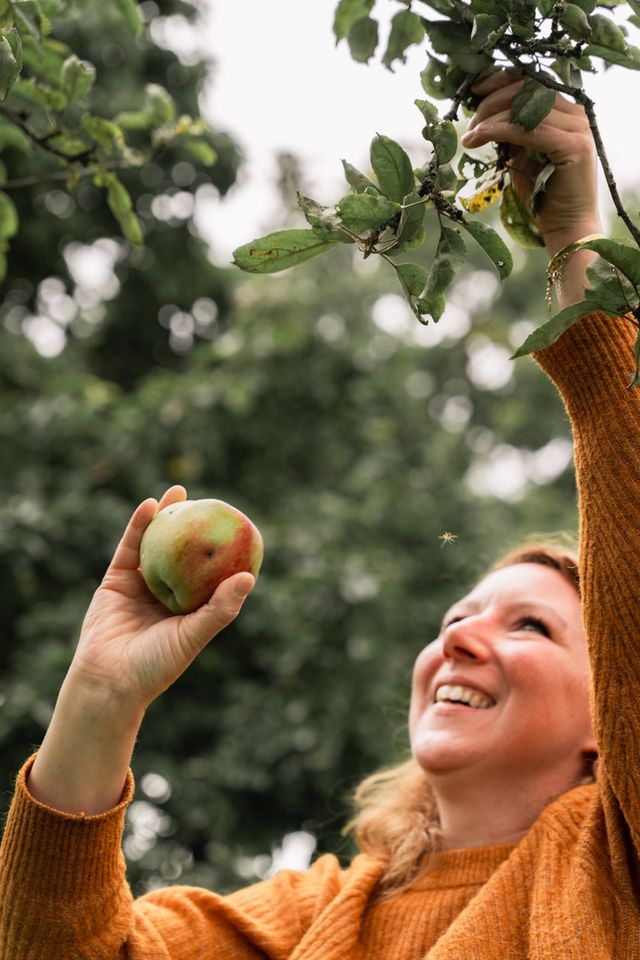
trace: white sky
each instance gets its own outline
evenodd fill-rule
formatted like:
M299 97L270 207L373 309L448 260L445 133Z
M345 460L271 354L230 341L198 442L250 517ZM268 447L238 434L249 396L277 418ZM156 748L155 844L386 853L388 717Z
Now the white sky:
M421 118L412 100L424 96L418 76L426 61L420 48L410 48L406 65L396 64L393 74L376 61L366 66L352 62L345 41L336 48L332 32L335 0L212 0L211 13L201 40L218 63L202 107L207 121L233 135L245 152L246 162L238 184L222 202L213 199L202 204L197 221L218 262L229 260L233 249L272 228L277 212L275 153L286 150L300 156L310 195L320 202L333 203L347 190L340 161L343 157L366 170L369 142L378 131L399 140L409 151L417 167L430 149L420 136ZM636 139L635 120L640 93L640 73L614 67L586 80L587 91L596 101L598 119L611 164L620 188L640 186L636 156L630 138ZM386 0L379 0L377 16L387 22L397 8ZM603 183L603 206L611 202ZM630 40L638 45L637 30Z

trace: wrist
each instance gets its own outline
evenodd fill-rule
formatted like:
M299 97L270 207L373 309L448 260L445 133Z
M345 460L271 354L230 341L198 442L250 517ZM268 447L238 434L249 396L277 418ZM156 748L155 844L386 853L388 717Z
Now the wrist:
M561 230L553 231L543 234L544 243L550 259L570 244L594 234L602 234L602 226L599 220L595 220L573 225Z

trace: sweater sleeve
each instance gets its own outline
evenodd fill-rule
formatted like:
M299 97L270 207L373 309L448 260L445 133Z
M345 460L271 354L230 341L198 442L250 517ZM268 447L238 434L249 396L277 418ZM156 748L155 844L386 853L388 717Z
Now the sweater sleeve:
M559 389L571 422L579 503L580 563L583 621L588 642L592 676L591 703L599 754L598 772L611 860L619 881L629 887L640 856L640 584L640 389L628 387L635 366L633 326L627 320L596 313L576 323L553 345L533 356Z
M198 887L170 886L134 899L126 879L125 863L121 847L126 807L133 799L134 783L130 770L119 805L104 813L92 816L62 813L35 800L28 791L26 782L35 754L20 769L0 848L0 955L3 960L118 960L246 960L288 958L311 924L342 891L347 876L353 875L367 890L379 874L367 865L342 870L335 856L322 856L307 872L282 871L270 879L224 897Z

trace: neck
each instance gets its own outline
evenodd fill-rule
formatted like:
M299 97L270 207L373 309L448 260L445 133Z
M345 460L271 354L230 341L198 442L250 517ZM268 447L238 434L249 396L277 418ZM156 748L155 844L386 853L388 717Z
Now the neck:
M466 770L464 775L458 773L445 775L429 773L429 780L435 795L443 841L444 849L458 849L520 842L550 801L579 782L580 772L574 777L531 774L524 779L496 780L486 776L472 778Z

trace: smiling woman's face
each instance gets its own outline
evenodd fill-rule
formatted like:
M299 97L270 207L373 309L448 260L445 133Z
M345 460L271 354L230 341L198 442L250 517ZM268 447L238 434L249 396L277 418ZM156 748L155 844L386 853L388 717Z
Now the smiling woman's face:
M409 726L413 755L426 772L434 776L473 772L484 776L517 777L555 770L559 781L569 787L584 774L585 752L595 750L589 711L589 665L577 591L557 570L537 563L517 563L489 573L473 590L446 613L439 637L421 652L414 667ZM471 699L471 705L459 702L460 698Z

